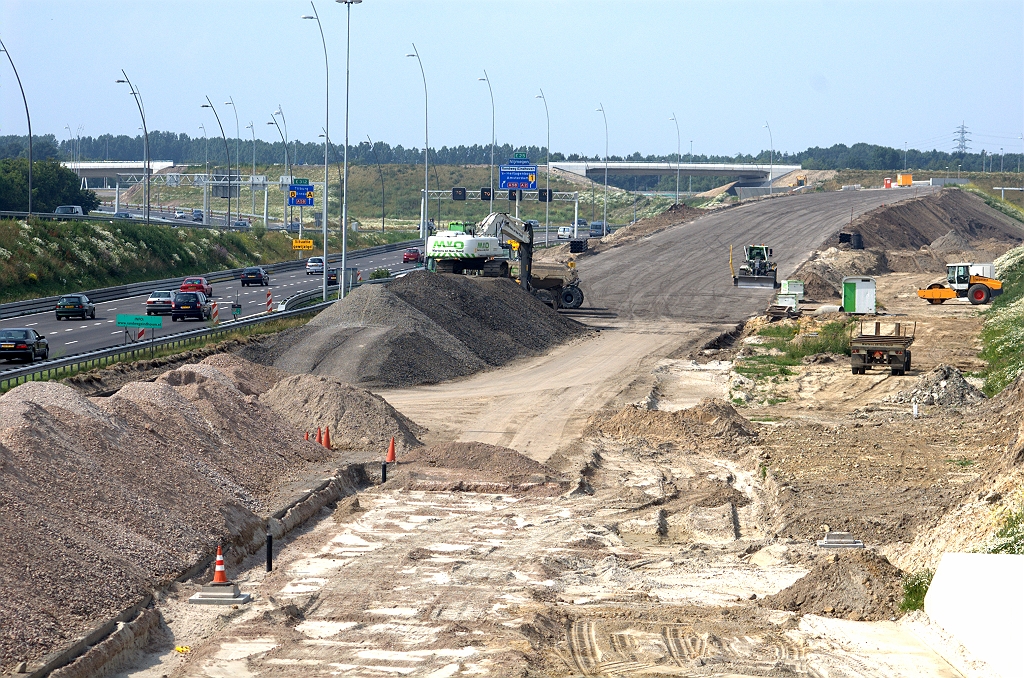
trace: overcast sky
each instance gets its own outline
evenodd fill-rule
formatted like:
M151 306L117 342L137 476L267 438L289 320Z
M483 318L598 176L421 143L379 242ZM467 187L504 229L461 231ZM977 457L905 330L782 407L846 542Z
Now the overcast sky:
M484 70L493 84L498 143L545 145L544 105L536 96L543 87L551 113L551 148L567 153L603 154L605 139L600 104L606 109L611 154L676 152L673 112L678 116L683 152L731 154L769 148L768 122L776 151L865 142L910 148L952 150L954 129L963 121L972 133L971 149L1020 151L1024 116L1024 3L1017 1L707 2L604 0L367 0L351 8L351 144L367 138L421 148L424 140L424 91L417 60L406 57L415 42L423 61L429 92L430 146L490 143L491 111ZM224 103L233 95L244 137L251 119L259 139L276 140L277 130L266 124L279 103L283 106L291 139L314 140L324 123L324 55L316 23L299 19L312 11L308 1L144 0L135 2L0 0L0 34L22 76L36 134L54 133L59 139L82 126L86 135L138 133L139 115L126 86L115 84L123 67L143 95L149 129L199 134L198 125L217 130L212 112L199 108L209 94L230 137L235 135L235 116ZM344 136L345 5L317 0L330 58L330 138L340 143ZM24 109L9 63L0 63L0 134L25 134Z

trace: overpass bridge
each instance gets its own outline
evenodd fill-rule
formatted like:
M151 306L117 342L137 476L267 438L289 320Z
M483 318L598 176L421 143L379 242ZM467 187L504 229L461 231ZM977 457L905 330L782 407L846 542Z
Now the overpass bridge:
M89 184L90 179L96 181L103 180L103 188L110 184L116 184L118 174L145 174L146 161L106 161L72 162L62 161L61 165L75 172L82 180L82 188L95 188L96 184ZM175 166L173 161L150 161L150 172L154 174Z
M630 161L609 161L607 165L609 176L652 176L675 175L677 171L684 176L706 176L727 177L746 183L764 183L794 171L801 170L801 165L734 164L730 163L686 163ZM564 161L550 163L551 168L594 179L604 176L605 163L600 161Z

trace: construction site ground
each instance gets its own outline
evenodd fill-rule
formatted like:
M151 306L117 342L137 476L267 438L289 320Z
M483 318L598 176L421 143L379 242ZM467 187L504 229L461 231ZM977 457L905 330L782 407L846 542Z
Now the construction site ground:
M276 544L275 570L266 574L261 552L232 562L228 573L254 601L236 608L189 605L205 574L159 589L155 605L162 621L136 649L123 652L108 674L120 676L537 676L996 676L923 614L900 611L902 574L934 566L943 551L979 547L1020 480L1012 459L1024 397L982 400L970 386L970 373L980 369L978 308L958 301L931 307L914 292L937 277L935 271L877 272L880 321L917 322L913 369L905 376L852 375L846 356L816 355L777 379L750 380L735 371L740 361L759 352L764 319L747 320L768 303L766 292L734 290L722 265L700 278L698 270L645 278L630 267L673 266L670 249L723 259L730 242L741 243L752 222L774 227L787 278L809 253L825 247L831 226L811 228L827 214L839 228L854 210L867 215L891 196L844 195L837 211L815 195L779 199L660 227L579 260L590 309L571 316L588 326L579 330L499 289L519 323L478 321L507 337L541 320L550 341L510 357L480 353L483 369L430 383L380 378L376 363L345 364L346 374L373 375L372 393L333 386L323 371L282 388L282 372L215 357L193 372L170 372L157 382L194 400L199 385L225 400L232 382L252 409L242 441L265 437L268 448L320 420L351 428L356 414L373 425L347 436L332 465L365 480L359 491L331 502ZM382 317L375 298L363 294L319 330L320 366L337 360L330 351L367 347L382 332L358 324L358 317ZM427 328L435 345L460 345L456 317L422 308L417 327ZM303 447L305 477L293 472L289 494L326 479L322 457ZM832 551L814 545L828 531L851 531L867 549ZM402 431L398 460L381 483L382 431ZM858 254L841 250L818 268L823 285ZM909 394L930 389L943 392L914 417ZM806 331L839 315L788 321ZM941 364L956 367L938 385L933 378ZM453 298L471 292L441 285L438 292ZM227 409L218 430L227 430L238 413ZM270 346L268 364L282 359L283 348ZM307 403L292 413L284 396ZM495 341L483 334L470 338L482 347ZM772 225L793 199L785 224ZM411 334L407 318L388 319ZM251 360L257 352L250 343L239 351ZM327 402L339 390L344 402Z

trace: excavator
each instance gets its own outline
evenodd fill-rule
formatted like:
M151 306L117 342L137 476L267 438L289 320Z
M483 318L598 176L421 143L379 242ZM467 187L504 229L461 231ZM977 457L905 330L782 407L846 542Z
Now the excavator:
M425 255L428 269L441 273L473 273L487 277L509 277L540 300L556 310L561 306L576 308L583 303L583 295L578 286L579 280L572 265L564 272L552 273L547 265L535 272L533 264L533 230L530 224L507 213L496 212L490 214L477 224L454 221L449 223L447 229L439 231L427 239Z
M744 261L740 264L738 274L733 262L733 248L730 244L730 252L729 263L734 285L741 288L779 288L780 284L777 279L777 264L771 260L773 250L765 245L744 245Z

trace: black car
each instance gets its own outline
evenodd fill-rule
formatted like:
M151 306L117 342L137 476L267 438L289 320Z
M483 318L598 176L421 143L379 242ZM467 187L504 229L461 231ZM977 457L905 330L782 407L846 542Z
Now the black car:
M173 299L172 304L171 316L173 321L183 320L189 318L195 318L201 321L211 318L212 312L210 303L205 295L201 292L176 292Z
M268 273L261 267L246 267L241 274L241 284L243 287L254 284L262 286L268 286L270 278Z
M0 357L8 360L21 359L31 363L38 358L45 360L48 356L48 343L43 335L30 328L0 329Z
M82 319L91 318L95 319L95 307L84 294L76 294L74 295L63 295L58 300L55 309L56 319L60 320L73 317L79 317Z
M198 209L192 209L192 222L203 222L204 218L203 210Z
M336 268L328 269L327 276L327 286L334 286L339 284L339 277L340 269Z

